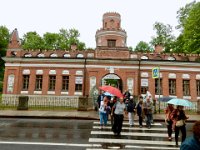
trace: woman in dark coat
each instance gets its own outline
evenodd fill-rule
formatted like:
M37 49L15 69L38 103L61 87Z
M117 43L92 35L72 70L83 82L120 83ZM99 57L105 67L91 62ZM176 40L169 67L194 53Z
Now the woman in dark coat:
M139 118L139 125L141 129L143 125L142 126L143 116L142 108L143 102L141 99L137 105L136 110L137 108L137 114Z
M177 109L173 110L171 118L172 118L174 126L175 132L175 138L176 146L178 146L178 142L179 130L181 130L182 136L182 142L185 140L186 136L186 126L185 122L189 117L188 118L185 114L185 111L183 110L184 106L177 106ZM178 125L177 122L183 120L184 123L182 125Z

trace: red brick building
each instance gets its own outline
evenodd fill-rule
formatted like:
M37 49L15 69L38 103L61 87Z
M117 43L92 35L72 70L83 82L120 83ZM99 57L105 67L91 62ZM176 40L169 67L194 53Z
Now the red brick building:
M159 80L152 78L152 68L156 67L160 67L160 79L161 87L160 96L171 96L188 99L195 102L200 98L200 65L198 61L200 54L184 54L162 53L162 47L158 46L156 47L154 52L150 53L137 53L129 50L126 44L127 36L126 31L121 28L121 18L120 14L112 12L103 14L103 26L96 33L96 49L81 51L72 46L70 50L25 50L21 48L20 41L18 35L18 31L15 29L12 34L8 48L6 57L2 58L5 60L5 70L3 94L3 99L14 99L21 94L36 98L38 101L46 96L53 98L60 98L84 96L91 96L95 91L97 92L99 86L109 83L113 83L122 91L129 90L131 94L137 96L146 93L147 87L154 98L159 97L159 90L158 86Z

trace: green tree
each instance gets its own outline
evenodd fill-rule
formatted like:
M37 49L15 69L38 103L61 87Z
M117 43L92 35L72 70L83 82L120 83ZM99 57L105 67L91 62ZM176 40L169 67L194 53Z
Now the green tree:
M151 39L150 43L152 46L159 45L163 45L165 49L165 52L170 52L171 50L172 48L173 50L173 43L175 39L175 38L172 34L172 26L168 25L170 24L164 25L163 23L157 22L153 25L154 28L152 29L156 30L156 37L152 37L152 41Z
M80 37L80 34L78 30L74 29L68 29L70 30L64 29L60 29L60 33L59 33L61 37L60 47L61 47L65 49L70 49L70 46L74 44L76 44L79 50L84 50L86 46L85 43L79 41L81 40L77 39Z
M180 34L176 39L173 44L173 48L172 52L175 53L184 53L184 51L183 47L184 43L183 34Z
M143 41L141 41L136 45L135 50L135 51L140 52L146 52L150 51L150 47L149 44Z
M7 48L9 41L9 32L8 28L4 26L0 26L0 51L2 54L1 50L5 50Z
M48 50L53 50L60 49L59 42L60 44L60 35L56 33L50 33L48 32L44 34L43 37L44 44L44 48Z
M183 31L186 21L189 15L189 13L193 6L195 5L196 1L193 1L193 2L186 4L185 7L181 7L177 12L177 16L178 22L179 23L176 27L176 28L181 30L181 33Z
M187 20L185 21L183 35L184 43L184 47L183 47L185 52L188 53L200 53L200 2L199 2L195 4L194 4L189 13Z
M1 94L3 85L4 69L4 62L1 57L5 56L6 54L6 49L8 45L9 41L9 32L8 28L4 26L0 26L0 92Z
M25 49L44 49L44 44L43 40L37 32L30 32L26 33L23 37L22 42L22 48Z
M180 30L180 34L176 39L173 46L173 52L178 53L188 53L187 50L185 50L184 46L186 41L184 37L184 36L183 32L184 34L185 25L189 16L189 14L191 10L194 6L197 3L194 1L192 2L187 4L183 7L180 8L177 12L178 26L177 24L176 29L179 29Z

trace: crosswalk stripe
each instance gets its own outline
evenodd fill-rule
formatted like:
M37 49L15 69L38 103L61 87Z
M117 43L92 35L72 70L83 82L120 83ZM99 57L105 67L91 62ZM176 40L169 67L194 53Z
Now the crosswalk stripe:
M167 134L168 133L141 133L127 132L121 132L121 135L134 136L143 136L148 137L146 136L155 137L168 137ZM98 135L112 135L113 133L114 132L106 131L91 131L91 134Z
M146 146L140 146L128 145L126 146L125 147L125 148L129 148L130 150L130 148L145 149L158 149L161 150L159 149L172 150L178 150L181 148L175 147L160 147ZM98 150L106 150L115 149L119 149L119 147L112 147L111 149L111 147L107 149L101 149L97 148L91 149L93 148L88 148L85 150L95 150L93 149Z
M138 140L122 139L115 139L99 138L89 138L89 142L93 142L106 143L113 143L118 144L116 143L127 144L139 144L143 143L146 144L146 143L150 145L168 145L172 146L173 145L174 147L175 143L174 142L168 141L158 141L142 140Z
M80 147L101 147L101 145L99 144L86 144L70 143L56 143L40 142L29 142L13 141L0 141L0 144L8 144L23 145L38 145L53 146L65 146Z
M101 128L100 123L99 121L94 121L93 124L93 129L91 132L91 137L89 138L89 142L91 143L95 143L102 144L102 148L99 147L97 148L88 147L87 150L91 150L93 149L97 150L114 149L121 149L119 148L128 149L155 149L172 150L176 150L180 149L179 147L175 147L175 143L172 141L168 141L167 139L168 135L167 133L167 129L164 125L160 123L156 123L152 124L151 128L149 129L145 126L144 125L141 129L138 125L139 125L138 122L134 122L135 127L129 127L129 122L125 121L123 122L122 131L120 134L122 136L114 136L114 133L110 130L112 129L110 120L107 125L103 127L103 131Z
M128 149L132 148L145 149L157 149L161 150L159 149L173 150L178 150L181 148L175 147L165 147L161 146L163 147L148 146L140 146L130 145L126 145L125 148L130 148ZM97 149L96 148L96 150L97 150Z
M154 123L150 125L154 126L157 125L159 126L162 126L162 124L160 123ZM123 122L123 125L129 125L129 123L127 122ZM139 125L139 123L138 122L134 122L134 125ZM95 124L99 124L100 126L100 122L92 122ZM107 122L107 125L110 125L111 123L112 122Z
M141 128L137 127L122 127L122 131L123 129L134 130L139 130L146 131L144 130L155 131L167 131L167 129L165 128L154 128L154 127L149 129L145 127ZM101 127L99 126L93 126L93 129L101 129ZM106 127L103 128L105 129L111 129L111 127L110 126L106 126Z

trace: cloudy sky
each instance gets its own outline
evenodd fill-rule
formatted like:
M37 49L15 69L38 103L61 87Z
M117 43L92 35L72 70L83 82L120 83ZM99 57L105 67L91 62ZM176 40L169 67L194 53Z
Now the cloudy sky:
M49 32L54 33L52 32L58 33L61 28L69 29L73 28L77 29L80 33L80 40L85 43L87 47L96 48L95 37L96 30L102 27L102 17L104 13L109 12L116 12L120 13L121 17L121 24L122 28L126 30L128 36L127 41L127 46L135 47L139 41L144 41L149 42L154 34L155 36L155 32L153 29L153 25L156 21L171 25L174 27L178 24L176 16L179 8L183 7L188 3L192 2L194 0L1 0L0 19L0 24L5 26L11 31L17 28L19 33L20 39L26 32L35 31L42 36L44 33ZM178 35L178 31L174 31L174 35Z

